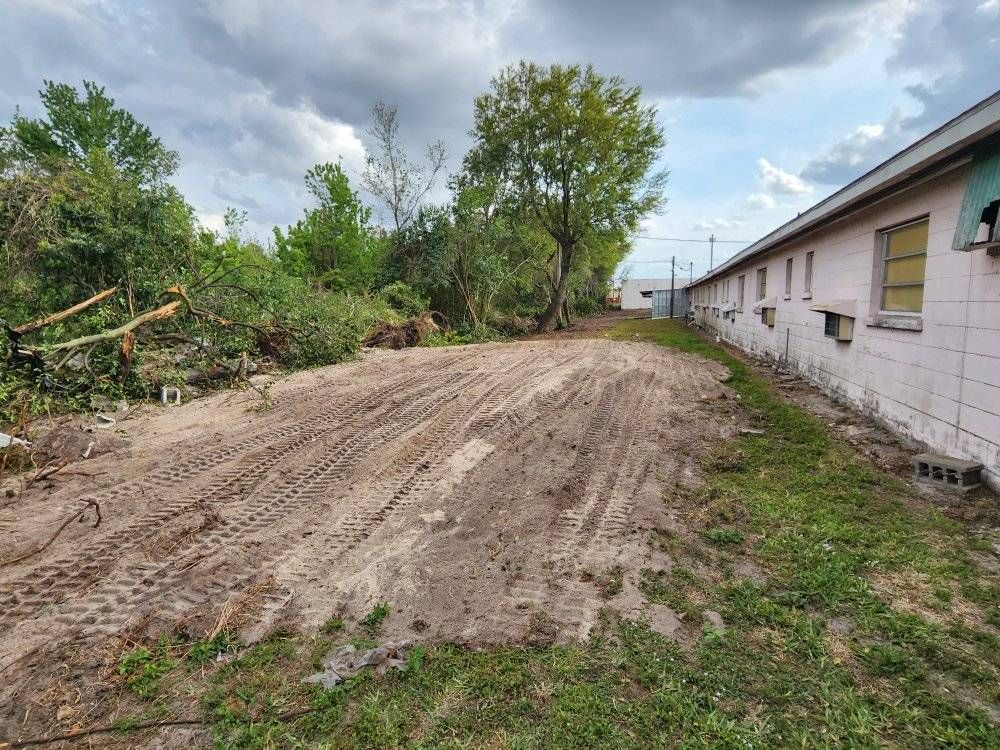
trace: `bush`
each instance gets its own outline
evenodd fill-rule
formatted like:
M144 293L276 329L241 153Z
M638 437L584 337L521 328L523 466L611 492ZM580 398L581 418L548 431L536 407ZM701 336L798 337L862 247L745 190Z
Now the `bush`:
M606 307L603 302L590 296L577 296L573 298L572 305L573 313L578 316L583 317L598 315L605 311Z
M490 322L490 326L495 329L498 333L513 337L526 335L532 333L538 324L534 317L527 317L515 314L496 314Z
M404 282L400 281L395 281L382 288L378 295L392 308L408 318L416 317L429 309L430 300L421 296L414 289Z

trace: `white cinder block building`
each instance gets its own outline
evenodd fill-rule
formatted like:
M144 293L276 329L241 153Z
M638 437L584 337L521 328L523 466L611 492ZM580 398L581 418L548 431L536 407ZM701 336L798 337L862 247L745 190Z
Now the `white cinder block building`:
M670 279L627 279L622 282L621 289L621 310L631 310L652 309L652 297L651 292L655 290L670 289ZM647 296L643 297L643 292L647 292ZM674 282L679 286L679 281Z
M691 285L695 320L727 341L756 354L786 361L789 368L936 452L983 462L991 485L1000 486L1000 222L1000 96L998 92L760 240Z

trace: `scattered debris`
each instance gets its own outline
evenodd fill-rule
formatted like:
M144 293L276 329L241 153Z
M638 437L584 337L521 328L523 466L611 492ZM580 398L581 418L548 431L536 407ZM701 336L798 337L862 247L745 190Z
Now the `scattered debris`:
M373 667L380 676L385 674L390 668L405 671L408 663L406 651L408 644L393 644L389 643L360 653L354 645L341 646L327 654L322 663L323 671L317 673L305 678L304 682L317 683L328 689L333 687L367 667Z
M95 415L97 429L109 429L115 426L117 422L115 418L99 413Z
M430 334L442 330L433 319L433 313L425 312L419 316L411 319L401 324L396 324L385 322L380 323L364 341L365 346L395 349L418 346L425 341Z
M746 428L741 428L738 433L742 436L762 436L766 435L766 431L762 429Z
M981 463L938 454L922 453L911 458L914 468L914 477L917 481L966 492L977 489L981 486L981 474L984 467Z
M179 387L161 386L161 403L164 405L171 403L178 406L181 402L181 393Z
M29 443L22 439L0 432L0 448L5 448L11 446L19 446L27 449L31 447Z

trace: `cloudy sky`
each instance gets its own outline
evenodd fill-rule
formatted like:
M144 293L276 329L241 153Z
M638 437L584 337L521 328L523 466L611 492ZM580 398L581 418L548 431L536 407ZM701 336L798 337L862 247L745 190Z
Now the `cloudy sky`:
M593 62L601 72L622 74L658 106L668 140L662 163L670 172L667 212L648 221L643 236L754 240L891 154L996 90L1000 76L1000 0L702 0L698 2L606 0L412 0L405 2L222 0L0 0L0 119L9 120L17 105L28 115L38 113L37 91L43 79L73 82L95 80L182 156L176 182L207 226L218 227L227 205L248 211L250 232L266 241L272 225L294 222L306 204L301 175L315 162L340 159L355 176L362 165L370 107L377 99L398 105L406 139L415 150L434 138L446 141L455 168L467 146L473 99L501 67L525 57L539 62ZM637 239L631 276L661 276L670 266L657 262L674 254L698 273L707 270L707 244ZM742 249L743 244L718 244L715 262Z

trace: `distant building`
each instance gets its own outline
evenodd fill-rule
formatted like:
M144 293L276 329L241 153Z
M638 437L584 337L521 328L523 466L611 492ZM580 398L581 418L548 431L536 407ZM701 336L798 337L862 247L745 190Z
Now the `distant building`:
M662 279L627 279L622 282L621 289L621 310L631 310L652 309L652 294L654 290L670 289L670 278ZM675 285L678 287L682 286L680 280L675 279Z
M826 390L938 452L983 462L992 485L1000 485L1000 222L1000 90L695 281L691 289L696 321L739 347L780 361Z

